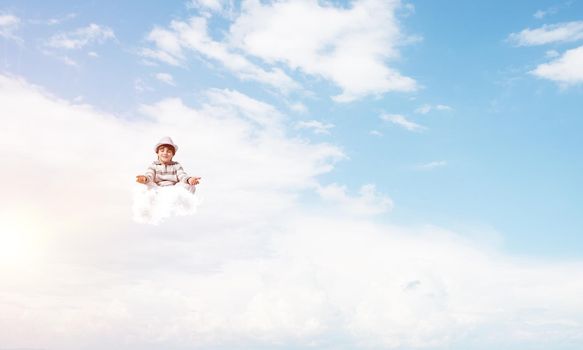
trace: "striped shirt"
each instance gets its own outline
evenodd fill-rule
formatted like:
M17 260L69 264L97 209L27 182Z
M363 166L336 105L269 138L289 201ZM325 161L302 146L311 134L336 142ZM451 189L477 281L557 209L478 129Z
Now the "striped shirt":
M179 182L186 183L190 177L183 169L181 165L177 162L172 161L170 164L165 164L158 160L156 160L149 166L144 175L148 178L148 183L154 182L157 186L169 186L174 185Z

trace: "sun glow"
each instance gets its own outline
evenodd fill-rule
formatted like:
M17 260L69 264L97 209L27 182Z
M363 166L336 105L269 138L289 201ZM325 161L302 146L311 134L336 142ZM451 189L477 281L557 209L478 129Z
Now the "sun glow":
M29 225L20 225L13 223L2 223L0 226L0 266L5 265L18 265L30 263L38 256L38 246L37 231Z

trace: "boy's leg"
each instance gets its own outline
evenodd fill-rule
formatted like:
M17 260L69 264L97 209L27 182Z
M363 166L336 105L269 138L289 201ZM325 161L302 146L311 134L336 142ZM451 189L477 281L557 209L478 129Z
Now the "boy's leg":
M196 190L196 186L195 185L191 185L186 183L180 183L183 187L191 193L194 194Z
M150 182L146 184L145 184L148 191L154 190L154 191L158 189L159 186L156 183Z

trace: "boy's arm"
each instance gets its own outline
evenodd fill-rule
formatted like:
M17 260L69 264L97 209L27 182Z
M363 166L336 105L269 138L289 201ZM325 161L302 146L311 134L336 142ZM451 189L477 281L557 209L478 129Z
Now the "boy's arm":
M179 182L185 183L187 184L190 176L187 174L180 164L176 162L175 164L176 168L176 172Z
M152 163L148 168L145 173L145 178L146 176L147 180L146 182L153 182L155 178L155 174L156 172L154 163Z

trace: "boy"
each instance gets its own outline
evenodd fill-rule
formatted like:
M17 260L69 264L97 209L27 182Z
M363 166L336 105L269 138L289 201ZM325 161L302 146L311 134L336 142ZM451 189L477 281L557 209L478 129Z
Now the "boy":
M180 164L172 160L178 148L173 142L170 137L163 137L154 148L159 158L149 166L144 175L140 175L136 176L136 182L143 184L147 184L151 186L172 186L180 183L193 194L196 190L196 186L200 181L201 177L191 177L185 172Z

